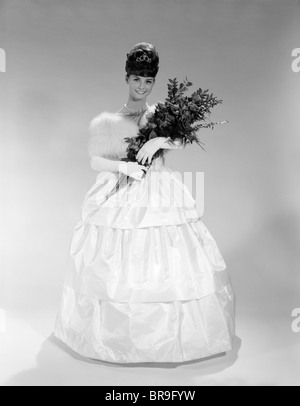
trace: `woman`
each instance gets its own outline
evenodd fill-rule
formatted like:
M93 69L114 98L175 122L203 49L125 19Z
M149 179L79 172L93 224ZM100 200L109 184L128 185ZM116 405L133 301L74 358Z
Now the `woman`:
M137 136L139 126L146 124L147 116L156 107L147 105L147 98L152 91L159 66L159 56L153 44L139 43L127 54L126 69L126 81L129 86L129 98L123 108L116 113L103 112L90 123L89 153L92 167L98 174L96 182L87 194L82 207L82 216L74 230L60 310L55 327L55 336L84 357L119 363L162 362L181 362L199 359L231 350L235 331L234 315L235 311L235 297L225 263L213 238L201 220L194 200L186 187L164 163L164 158L155 158L148 170L144 165L150 162L157 149L183 148L182 144L171 145L167 139L161 137L148 141L137 154L138 162L125 162L127 144L124 138Z

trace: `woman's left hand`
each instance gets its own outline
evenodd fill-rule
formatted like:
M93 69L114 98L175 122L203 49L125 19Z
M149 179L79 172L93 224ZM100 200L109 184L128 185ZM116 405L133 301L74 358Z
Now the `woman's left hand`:
M167 138L163 137L155 137L146 142L143 146L139 151L136 157L137 161L141 163L142 165L146 164L147 160L150 165L153 156L158 150L162 148L163 144L165 144Z

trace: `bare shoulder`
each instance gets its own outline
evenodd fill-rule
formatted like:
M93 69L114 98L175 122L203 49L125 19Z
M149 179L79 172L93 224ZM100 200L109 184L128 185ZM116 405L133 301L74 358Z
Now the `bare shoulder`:
M156 108L160 102L156 102L158 103L155 103L151 105L149 105L149 111L150 113L154 113L154 112Z
M126 115L124 116L130 115L127 109L123 106L121 109L116 112L116 114L121 114ZM155 109L157 105L157 103L150 105L148 105L148 110L151 112L153 112Z
M125 114L127 112L128 113L127 109L125 109L124 105L121 109L116 112L116 114Z

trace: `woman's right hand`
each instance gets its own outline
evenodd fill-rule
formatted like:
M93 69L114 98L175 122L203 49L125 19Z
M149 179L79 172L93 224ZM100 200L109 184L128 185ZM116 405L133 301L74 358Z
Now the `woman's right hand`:
M126 162L121 161L119 164L119 172L120 172L137 180L141 180L144 175L147 171L147 168L144 166L137 163L139 162Z

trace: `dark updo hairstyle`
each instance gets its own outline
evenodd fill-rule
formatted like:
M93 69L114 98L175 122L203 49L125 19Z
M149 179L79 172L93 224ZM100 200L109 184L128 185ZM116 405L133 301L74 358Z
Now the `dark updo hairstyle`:
M159 55L154 45L144 42L135 45L131 51L127 55L127 59L125 69L128 77L131 75L146 77L151 77L155 78L158 72L159 68Z

